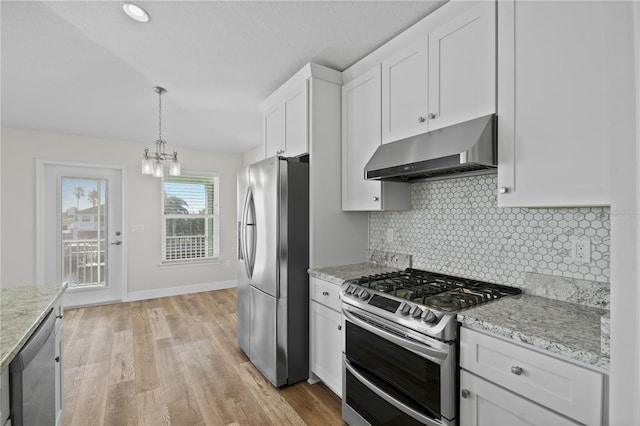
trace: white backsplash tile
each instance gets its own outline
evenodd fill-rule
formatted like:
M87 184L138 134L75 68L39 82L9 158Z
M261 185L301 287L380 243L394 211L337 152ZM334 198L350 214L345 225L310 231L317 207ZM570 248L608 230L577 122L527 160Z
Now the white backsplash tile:
M371 250L411 254L413 267L511 285L522 286L525 272L529 272L608 283L610 275L609 263L610 211L609 207L571 208L497 208L496 174L411 184L412 210L405 212L371 212L369 218L369 241ZM571 241L577 238L588 238L591 243L591 263L575 263L571 257ZM393 229L393 241L386 241L388 227Z

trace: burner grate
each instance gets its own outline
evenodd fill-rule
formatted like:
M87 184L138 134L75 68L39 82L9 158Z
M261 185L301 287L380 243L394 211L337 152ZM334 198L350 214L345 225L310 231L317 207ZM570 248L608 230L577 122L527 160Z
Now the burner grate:
M521 289L491 283L410 268L401 271L365 276L350 282L360 286L392 295L421 304L442 312L454 312L505 296L521 294Z

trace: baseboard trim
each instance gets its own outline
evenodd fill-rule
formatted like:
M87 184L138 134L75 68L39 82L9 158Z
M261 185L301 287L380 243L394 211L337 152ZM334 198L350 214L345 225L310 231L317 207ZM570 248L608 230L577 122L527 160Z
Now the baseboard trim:
M126 301L135 301L159 298L164 297L196 293L207 291L217 290L237 287L237 280L230 280L228 281L223 281L181 286L158 289L132 292L127 293Z

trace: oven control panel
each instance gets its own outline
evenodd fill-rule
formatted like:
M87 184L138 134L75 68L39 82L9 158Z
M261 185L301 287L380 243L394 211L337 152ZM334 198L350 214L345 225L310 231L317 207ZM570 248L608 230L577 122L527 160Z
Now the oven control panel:
M364 304L370 307L369 310L374 310L371 308L377 308L392 313L395 317L405 318L415 321L420 321L427 325L436 324L439 319L438 315L433 311L422 305L415 304L405 301L398 300L392 296L379 294L373 290L360 287L356 285L346 284L343 285L342 294L357 303L360 307Z

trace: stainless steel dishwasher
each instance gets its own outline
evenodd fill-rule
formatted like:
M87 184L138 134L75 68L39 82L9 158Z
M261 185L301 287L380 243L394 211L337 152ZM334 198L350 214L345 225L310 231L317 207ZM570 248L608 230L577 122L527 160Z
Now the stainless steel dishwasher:
M32 335L24 346L11 363L9 371L10 377L11 399L11 426L48 426L55 425L56 418L55 407L55 342L54 338L55 316L52 308L45 318Z

